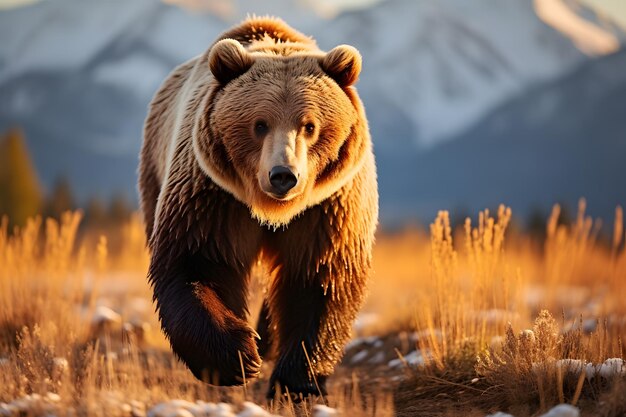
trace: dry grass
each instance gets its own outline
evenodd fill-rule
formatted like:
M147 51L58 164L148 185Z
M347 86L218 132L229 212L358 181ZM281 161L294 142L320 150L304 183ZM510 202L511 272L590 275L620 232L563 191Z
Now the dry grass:
M468 220L460 230L452 230L447 212L441 212L427 233L410 229L399 235L379 236L374 258L375 272L368 301L355 330L357 336L379 336L348 348L345 361L330 384L329 403L350 416L369 415L482 415L496 410L513 412L516 416L534 415L560 402L568 402L599 415L616 416L626 413L624 376L586 378L586 364L602 364L607 358L623 358L622 340L626 330L626 257L622 210L617 209L611 241L600 240L597 223L586 216L583 201L574 224L558 225L558 206L548 221L547 238L539 244L524 234L506 235L512 212L502 206L495 215L482 211L475 226ZM183 366L174 359L158 327L145 278L148 261L141 222L137 216L109 237L84 235L77 243L80 213L66 213L60 221L33 219L21 230L9 232L5 220L0 229L0 402L6 403L30 394L59 394L51 400L57 413L89 415L142 415L146 407L171 398L239 403L250 400L262 403L266 380L254 382L245 389L219 389L198 383ZM287 415L311 413L309 403L299 410L291 403L270 405L271 410ZM111 307L120 316L94 324L93 319L103 306ZM416 349L421 355L417 365L404 357ZM399 355L404 365L393 368L387 363ZM41 404L32 414L44 415L50 410ZM109 248L108 241L122 242L119 247ZM356 361L358 355L368 359Z
M479 416L488 411L505 410L519 416L534 415L558 403L569 402L597 415L623 415L626 411L624 400L626 393L623 368L621 376L587 378L585 371L587 364L599 365L609 358L623 358L622 340L626 329L623 298L626 290L626 256L623 246L622 210L617 208L612 245L601 244L593 221L585 215L585 203L581 201L577 218L573 225L556 225L560 209L556 206L548 222L547 235L543 254L521 235L510 245L505 245L504 233L510 220L510 212L501 206L495 219L486 212L481 213L477 228L467 220L461 250L455 249L447 213L441 212L431 227L431 282L423 282L424 290L415 312L416 327L423 336L416 342L425 359L425 365L411 371L395 397L398 410L408 415L443 415L475 411ZM432 398L440 399L434 405Z

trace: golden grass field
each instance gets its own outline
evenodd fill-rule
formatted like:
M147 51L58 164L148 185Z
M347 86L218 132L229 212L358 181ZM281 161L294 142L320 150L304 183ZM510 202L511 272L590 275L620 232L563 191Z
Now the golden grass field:
M241 388L215 388L200 383L174 358L159 328L145 276L149 261L139 216L115 229L100 232L79 231L81 213L66 213L60 221L36 218L19 230L9 231L5 218L0 233L0 415L143 416L189 416L192 407L205 407L204 415L256 415L243 402L252 401L280 415L330 415L312 404L327 404L344 416L482 416L502 410L518 417L540 415L561 402L579 406L582 415L626 416L626 371L622 341L626 333L626 259L622 210L617 207L615 219L604 219L613 231L610 237L599 236L599 223L586 216L583 201L573 224L558 224L558 205L548 220L544 239L531 236L512 226L511 210L501 207L496 214L486 211L453 231L447 213L442 211L426 232L417 228L378 236L369 298L354 328L354 339L346 348L344 360L329 383L329 396L298 405L278 400L268 404L263 400L268 375ZM255 318L264 279L255 279L251 293L251 319ZM212 405L220 402L232 403L232 414ZM174 399L190 401L171 404L170 414L163 403ZM263 277L261 268L254 274Z

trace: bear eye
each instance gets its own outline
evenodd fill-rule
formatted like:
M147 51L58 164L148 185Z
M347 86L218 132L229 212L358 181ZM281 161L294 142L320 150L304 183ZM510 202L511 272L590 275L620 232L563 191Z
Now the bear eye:
M305 123L304 129L307 134L313 134L315 131L315 125L312 123L307 123L306 125Z
M255 132L258 136L262 136L266 134L268 132L269 128L266 122L261 120L262 121L257 121L254 126L254 130Z

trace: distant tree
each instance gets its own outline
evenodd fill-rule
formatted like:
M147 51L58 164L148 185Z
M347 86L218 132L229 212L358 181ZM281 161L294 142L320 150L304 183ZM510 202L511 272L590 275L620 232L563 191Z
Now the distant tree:
M531 209L530 213L527 218L526 224L526 228L529 234L538 242L542 242L545 240L546 232L546 227L547 221L549 214L544 210L539 207L535 207Z
M47 216L59 219L63 212L77 209L70 182L65 176L60 176L56 181L50 194L47 198L45 212L46 216Z
M551 211L545 209L537 206L530 210L530 212L526 220L526 230L533 239L534 240L543 247L547 234L547 226L551 213ZM572 225L573 219L569 206L564 203L559 203L560 209L557 221L557 225Z
M85 210L85 224L90 227L102 227L106 224L108 220L108 216L107 209L103 201L96 197L92 197L87 203Z
M110 203L109 210L109 219L112 223L117 224L127 222L130 218L132 214L132 206L124 194L115 194L112 198Z
M8 215L11 225L21 225L25 224L26 219L39 213L42 203L42 193L40 183L29 153L23 132L18 127L8 131L0 140L0 215Z

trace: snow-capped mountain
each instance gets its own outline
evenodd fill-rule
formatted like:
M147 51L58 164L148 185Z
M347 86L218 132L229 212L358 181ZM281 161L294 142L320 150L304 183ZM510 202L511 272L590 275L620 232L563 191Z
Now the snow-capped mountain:
M423 221L430 221L441 208L451 209L455 217L474 214L486 207L495 208L501 203L511 206L517 215L525 216L541 211L546 219L552 204L558 202L575 211L578 198L586 197L590 214L603 218L608 226L612 224L615 207L626 204L626 117L626 49L614 54L584 63L575 70L556 80L540 83L505 102L469 129L440 145L424 151L400 149L377 149L377 159L380 169L381 212L384 224L400 223L417 212Z
M234 0L226 13L196 13L152 0L50 0L0 13L0 131L17 124L24 128L45 186L63 173L72 178L80 198L95 194L105 196L118 189L134 197L136 160L147 103L172 67L204 51L219 33L249 14L279 14L295 27L315 37L324 50L343 42L357 46L363 55L364 67L358 87L368 112L372 134L382 164L379 168L382 185L395 174L393 158L408 155L426 156L452 141L464 141L465 133L534 86L554 82L593 60L558 18L548 21L537 13L538 0L386 0L368 8L345 12L327 20L307 1L273 0L265 3L252 0ZM624 40L624 31L572 0L557 0L572 15L613 39ZM625 71L621 67L608 65L606 71ZM416 205L407 202L407 211ZM592 82L605 83L602 78Z

